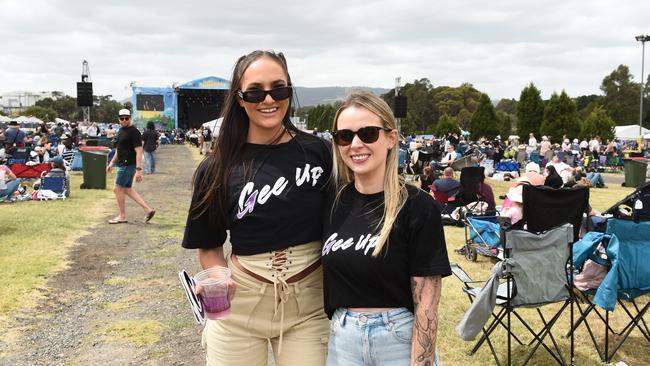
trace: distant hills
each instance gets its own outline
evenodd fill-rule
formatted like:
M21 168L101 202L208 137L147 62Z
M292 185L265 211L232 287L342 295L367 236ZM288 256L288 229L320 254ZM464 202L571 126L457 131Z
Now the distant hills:
M377 95L383 94L392 89L381 88L361 87L296 87L295 90L299 107L309 106L321 104L329 104L338 101L344 100L352 91L359 90L369 91Z
M312 106L320 104L329 104L338 101L344 100L352 91L359 90L366 90L378 95L385 94L392 89L365 87L296 87L295 92L298 102L298 106ZM119 101L123 104L127 102L131 102L131 97L129 97Z

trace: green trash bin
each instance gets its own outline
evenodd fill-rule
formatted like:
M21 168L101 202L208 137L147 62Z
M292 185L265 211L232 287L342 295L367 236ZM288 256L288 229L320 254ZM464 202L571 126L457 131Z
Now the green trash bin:
M99 148L95 147L91 148L83 147L80 150L82 158L82 168L84 181L81 186L81 189L106 189L106 176L107 157L110 150L105 148Z
M641 184L645 182L646 178L647 160L629 159L624 159L625 187L636 187Z

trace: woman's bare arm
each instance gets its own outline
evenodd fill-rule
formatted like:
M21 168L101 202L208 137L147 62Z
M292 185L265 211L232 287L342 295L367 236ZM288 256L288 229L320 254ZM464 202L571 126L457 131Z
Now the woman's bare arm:
M411 358L411 365L419 365L433 366L435 358L438 315L438 309L441 293L441 276L428 276L426 277L412 277L411 281L414 306L414 319L412 343Z

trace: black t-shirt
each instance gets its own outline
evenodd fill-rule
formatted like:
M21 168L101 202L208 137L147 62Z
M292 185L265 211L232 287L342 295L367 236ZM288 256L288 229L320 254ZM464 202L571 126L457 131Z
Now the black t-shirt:
M141 134L135 126L132 125L128 127L121 127L117 136L117 152L118 156L117 161L118 166L136 165L136 155L135 148L142 146L141 139L142 139Z
M359 193L352 183L343 190L331 216L327 215L324 221L322 259L324 274L324 309L330 319L337 308L361 307L366 308L394 308L405 307L413 311L413 303L410 280L414 276L449 276L451 272L446 247L440 211L432 197L415 187L407 186L408 198L398 217L387 242L378 257L371 257L378 236L377 223L383 213L383 192L368 195Z
M321 139L304 133L299 133L288 142L276 145L245 144L241 159L249 169L244 169L244 163L235 164L228 185L229 212L226 226L210 219L208 213L198 216L193 212L189 213L182 243L183 247L192 249L197 248L208 249L222 246L226 238L226 230L230 230L230 241L235 255L251 255L284 248L294 245L320 240L322 235L322 216L328 195L327 190L332 165L330 145ZM207 161L215 157L208 157L198 168L192 200L192 206L200 199L198 185L205 171Z
M159 134L156 130L146 129L144 133L142 135L143 147L144 151L151 152L156 151L159 135Z

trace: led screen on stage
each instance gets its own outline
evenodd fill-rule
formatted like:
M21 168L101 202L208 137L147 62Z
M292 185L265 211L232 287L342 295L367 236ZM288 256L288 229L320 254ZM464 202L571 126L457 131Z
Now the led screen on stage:
M163 95L150 95L140 94L136 96L136 102L137 110L142 111L164 111L165 109L164 100Z

